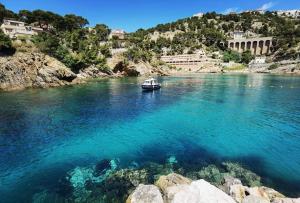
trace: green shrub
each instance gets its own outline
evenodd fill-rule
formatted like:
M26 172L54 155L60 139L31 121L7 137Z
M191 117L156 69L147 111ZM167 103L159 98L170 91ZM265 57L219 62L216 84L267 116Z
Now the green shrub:
M243 52L241 56L241 63L247 64L251 63L249 62L255 58L253 55L252 55L250 50L246 50L248 51Z
M40 33L39 35L35 36L34 35L33 41L36 45L42 52L50 55L55 57L56 55L56 53L60 45L60 41L58 37L52 34L48 33Z
M152 54L150 52L146 51L143 50L135 47L136 48L132 48L128 49L128 51L124 53L124 56L128 59L126 60L132 61L136 63L140 62L138 61L150 62L152 57Z
M204 179L217 186L222 185L222 184L224 177L224 173L221 172L217 166L213 165L209 165L209 166L202 168L198 173L198 178Z
M240 63L241 57L239 53L235 51L229 50L230 51L225 51L223 55L223 60L224 62L228 62L233 61L238 63L239 61Z
M13 54L15 52L15 48L12 46L12 42L10 38L6 35L4 34L2 30L0 30L0 53L5 54Z
M106 64L106 57L111 56L110 49L106 46L99 46L89 43L90 42L81 35L86 35L86 31L75 30L77 31L65 33L65 40L61 39L61 36L56 35L49 33L42 33L34 37L33 41L36 45L42 52L54 57L64 63L67 67L71 68L74 72L78 72L79 70L87 67L91 65L94 65L99 68L103 68ZM79 37L84 40L80 40L76 38ZM101 52L102 56L98 54ZM63 42L67 42L64 45Z

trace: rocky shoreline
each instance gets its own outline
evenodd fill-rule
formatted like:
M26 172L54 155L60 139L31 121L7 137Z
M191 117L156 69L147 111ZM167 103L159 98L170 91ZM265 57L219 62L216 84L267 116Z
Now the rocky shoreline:
M88 67L75 73L56 59L42 53L36 52L18 52L12 56L4 56L0 57L0 90L7 91L18 90L28 88L43 88L54 87L84 83L88 80L94 78L122 77L127 76L134 76L169 75L190 74L194 72L185 72L170 70L165 66L155 67L145 62L131 63L124 65L120 57L114 56L109 63L111 70L105 71L93 66ZM196 73L259 73L282 74L300 75L300 67L298 62L281 62L279 67L273 70L269 70L268 68L271 64L266 64L262 66L249 67L244 70L230 71L224 70L219 67L214 67L206 69L202 69Z
M32 202L36 203L47 202L84 202L117 203L121 202L132 203L300 203L300 198L289 198L277 191L268 187L262 186L261 178L256 174L236 163L230 162L224 162L218 167L215 165L209 165L199 168L189 165L179 164L175 157L171 156L162 164L152 162L148 162L142 165L133 162L124 168L121 167L118 159L109 160L105 159L92 166L84 167L77 167L67 172L64 179L59 181L60 184L55 191L50 191L46 189L33 195Z
M193 181L192 180L175 173L171 173L166 176L161 176L154 185L146 185L140 184L128 198L126 203L140 203L144 202L153 203L217 203L281 203L300 203L300 198L287 198L282 194L268 187L249 187L242 185L241 180L230 176L225 176L223 184L219 188L202 179Z
M95 78L121 77L126 76L155 75L168 75L165 71L157 67L153 67L149 64L145 63L131 64L120 70L114 70L113 67L107 71L99 69L95 66L91 66L83 69L76 73L59 61L54 58L39 52L18 52L11 56L0 56L0 91L8 91L19 90L27 88L46 88L85 83L87 80Z

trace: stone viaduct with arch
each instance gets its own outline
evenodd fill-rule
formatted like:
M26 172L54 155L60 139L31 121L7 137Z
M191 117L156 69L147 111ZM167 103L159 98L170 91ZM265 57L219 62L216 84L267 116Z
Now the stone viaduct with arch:
M272 40L273 42L273 37L259 37L257 38L246 38L232 39L227 41L227 45L229 49L236 51L240 53L241 53L247 50L250 50L253 55L267 55L271 53L271 48L273 45Z

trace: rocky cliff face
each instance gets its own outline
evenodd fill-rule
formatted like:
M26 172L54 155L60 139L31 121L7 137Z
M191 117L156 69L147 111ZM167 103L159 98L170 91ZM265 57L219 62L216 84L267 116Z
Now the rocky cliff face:
M107 63L109 67L113 72L115 75L120 76L130 76L134 77L141 76L164 75L169 75L169 68L167 67L163 67L159 66L155 67L148 62L145 62L141 61L136 63L131 61L125 63L125 58L122 53L116 53L118 54L113 54L113 56L107 60Z
M161 67L155 67L148 63L144 62L140 62L138 63L130 63L124 70L124 74L128 76L143 76L160 75L167 75L169 74L166 69L164 69Z
M39 53L16 53L15 55L7 57L0 57L0 90L12 90L21 89L29 87L42 87L42 88L59 86L73 84L78 82L77 77L72 71L63 64L57 60L49 56Z

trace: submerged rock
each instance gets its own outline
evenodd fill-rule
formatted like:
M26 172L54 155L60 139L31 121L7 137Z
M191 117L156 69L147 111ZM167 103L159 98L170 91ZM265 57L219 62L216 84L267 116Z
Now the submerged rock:
M141 185L143 184L139 185L129 197L126 202L127 203L163 203L163 200L162 195L159 190L159 188L153 185Z
M178 162L175 156L171 156L167 159L167 163L172 164L177 164Z
M110 169L111 169L111 165L110 163L111 161L107 159L103 159L103 160L96 164L95 169L95 175L97 176L105 174L106 171Z
M32 202L35 203L65 203L66 201L62 196L61 198L58 194L52 193L47 192L49 191L43 191L38 193L37 193L33 195Z
M223 188L227 193L229 190L230 185L232 185L234 181L242 182L244 184L252 187L261 185L261 178L257 175L249 170L244 168L238 164L229 162L224 162L219 168L215 165L208 165L208 166L201 169L198 173L194 172L187 174L195 179L197 176L197 179L204 179L218 187Z
M99 195L97 191L100 185L104 184L103 182L107 180L115 171L117 169L118 165L116 160L111 160L103 159L103 160L96 164L96 166L92 167L77 167L69 172L68 173L66 179L69 183L72 189L72 192L75 202L86 202L87 200L91 201L91 196L96 192L98 196Z
M149 173L149 175L153 182L157 181L161 175L167 175L171 173L178 172L180 171L180 167L179 169L176 164L170 164L168 163L164 164L160 164L152 162L150 162L145 165L144 166L143 168L147 169L147 170Z
M128 168L131 169L136 169L140 166L139 165L137 162L133 161L129 164Z
M244 168L238 164L237 163L227 162L222 163L228 173L233 177L240 179L242 182L244 184L251 187L257 186L261 186L261 178L256 174L249 170Z
M70 177L69 180L71 184L74 188L83 187L85 186L85 184L88 180L92 180L94 179L93 172L94 172L92 168L78 167L75 168L75 169L68 173L69 177Z
M209 165L201 170L198 174L198 178L203 179L204 179L217 186L220 185L222 185L222 183L224 179L224 173L221 173L221 172L217 166L213 165Z
M140 170L126 169L123 169L116 171L109 175L103 182L96 184L94 184L93 192L93 196L101 196L105 203L106 202L125 202L125 201L130 193L140 184L148 184L148 172L144 169Z
M145 169L139 170L126 169L122 169L113 174L110 178L120 178L128 180L133 186L137 186L142 183L147 183L148 181L148 173Z
M98 180L93 176L94 171L92 168L76 167L75 169L68 173L68 177L67 178L69 181L73 189L73 194L75 201L75 202L79 202L86 201L89 196L90 196L91 192L91 191L86 189L86 183L90 182L97 182Z

